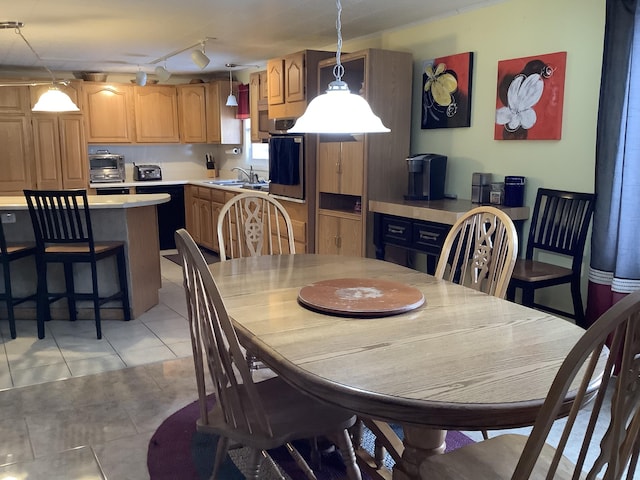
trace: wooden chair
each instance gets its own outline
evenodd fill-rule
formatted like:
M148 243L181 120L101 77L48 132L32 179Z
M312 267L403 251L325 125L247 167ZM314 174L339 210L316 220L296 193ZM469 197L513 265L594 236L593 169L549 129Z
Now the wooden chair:
M37 312L38 338L44 338L44 322L50 319L50 303L67 298L70 318L73 322L77 319L76 300L91 300L93 304L97 338L101 339L100 306L110 301L121 300L125 320L130 320L131 315L130 310L124 242L94 242L86 190L24 190L32 222L37 247L36 262L38 277L37 300ZM97 262L110 256L115 256L117 264L119 287L118 291L106 297L99 297ZM52 293L48 291L47 278L47 267L49 263L63 263L66 291L61 293ZM91 277L91 293L76 293L73 266L77 263L86 263L90 265Z
M34 244L7 244L5 237L2 223L0 223L0 261L2 265L4 285L4 291L0 293L0 301L6 302L7 308L11 339L16 339L16 330L14 306L29 300L37 298L35 294L24 297L17 297L13 295L11 280L11 263L16 260L36 254L36 248Z
M601 316L585 333L568 354L555 377L529 437L511 434L499 436L461 448L450 453L431 457L420 465L420 474L423 479L487 480L512 479L567 479L572 478L633 479L640 451L640 364L638 358L640 354L640 289L621 300ZM554 422L562 412L568 391L573 399L557 448L547 444L546 439ZM575 463L563 455L568 444L577 444L580 448ZM578 411L592 398L592 411L576 423ZM602 364L607 348L605 344L610 346L603 377L596 363ZM610 407L604 400L607 389L614 387ZM619 369L616 377L612 376L617 363ZM603 414L606 409L610 415L609 420ZM600 422L599 429L595 429L596 422Z
M262 457L268 449L286 445L293 457L310 479L315 478L308 465L291 445L294 440L324 435L335 439L345 460L349 479L360 480L360 473L355 463L355 455L347 429L355 423L355 416L349 412L321 403L297 390L277 376L258 382L254 382L241 349L237 336L215 282L201 253L187 230L181 229L175 233L177 248L182 262L197 386L199 395L200 413L197 430L220 435L211 479L215 479L221 463L225 458L231 441L247 446L252 449L250 478L257 479ZM215 390L217 400L210 410L207 404L208 394L205 378L207 368Z
M265 255L295 254L295 247L293 229L291 219L282 204L270 196L262 194L245 193L237 195L226 203L220 211L217 226L217 231L221 261L231 258Z
M444 279L467 286L494 296L504 298L512 271L516 261L518 246L518 239L515 227L509 216L499 209L489 206L481 206L471 210L457 220L446 236L434 275L437 278ZM377 468L382 468L385 449L394 460L398 461L402 455L403 447L402 443L390 426L381 421L363 418L362 423L373 432L376 438L373 459L369 462ZM482 431L484 438L488 438L487 431Z
M514 301L516 288L522 289L522 304L531 307L574 319L578 325L585 326L585 318L581 292L581 271L584 248L589 225L594 209L596 194L553 190L542 188L538 190L534 207L524 261L520 258L516 263L508 291L508 298ZM535 302L535 289L569 283L570 285L574 313L564 311ZM540 251L549 252L567 257L571 260L571 267L567 268L533 259Z
M445 239L434 275L437 278L453 281L497 297L504 298L517 257L518 239L515 227L509 216L495 207L481 206L471 210L457 220Z

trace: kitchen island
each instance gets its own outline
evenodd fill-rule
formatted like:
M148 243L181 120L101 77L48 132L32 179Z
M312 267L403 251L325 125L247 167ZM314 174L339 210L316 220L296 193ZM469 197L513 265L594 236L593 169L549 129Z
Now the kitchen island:
M156 206L170 200L169 194L140 194L130 195L88 196L93 233L95 241L123 241L125 245L129 291L132 318L136 318L159 302L158 291L161 287L160 259L158 235L158 226ZM25 198L21 196L0 196L0 209L5 235L8 242L34 242L33 230ZM33 258L25 258L12 272L12 286L16 295L28 295L35 292L36 282L35 264ZM105 260L99 264L99 278L101 295L108 295L117 289L116 263ZM82 285L90 285L88 266L80 265L75 269L76 284L80 290ZM27 302L16 308L18 318L35 318L35 303ZM51 287L64 284L62 269L56 269L54 264L50 269L49 283ZM122 319L122 311L119 302L113 308L103 307L103 319ZM53 318L68 318L66 302L52 304L51 312ZM79 303L78 318L93 318L92 305Z

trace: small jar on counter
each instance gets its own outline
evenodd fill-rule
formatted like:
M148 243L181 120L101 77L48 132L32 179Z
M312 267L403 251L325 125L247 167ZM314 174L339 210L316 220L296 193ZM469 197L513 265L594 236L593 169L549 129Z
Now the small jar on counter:
M497 205L503 204L504 196L504 182L495 182L491 184L490 197L490 203L493 204L499 204Z

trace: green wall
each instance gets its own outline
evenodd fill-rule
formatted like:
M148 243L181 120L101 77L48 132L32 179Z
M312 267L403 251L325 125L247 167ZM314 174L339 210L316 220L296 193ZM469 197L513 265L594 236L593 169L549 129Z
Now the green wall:
M595 137L603 44L605 0L511 0L413 26L355 42L345 42L344 52L370 47L412 52L414 60L414 72L411 153L440 153L448 156L446 192L457 194L459 198L470 198L472 172L491 172L495 181L501 181L505 175L522 175L526 176L525 204L533 206L537 187L543 187L591 192L594 187ZM567 51L562 139L553 141L498 141L493 139L496 99L497 63L501 60L558 52ZM423 61L466 51L474 51L471 127L422 131L420 124ZM550 289L546 295L553 295L552 302L562 304L568 300L568 290ZM389 160L404 162L404 158Z

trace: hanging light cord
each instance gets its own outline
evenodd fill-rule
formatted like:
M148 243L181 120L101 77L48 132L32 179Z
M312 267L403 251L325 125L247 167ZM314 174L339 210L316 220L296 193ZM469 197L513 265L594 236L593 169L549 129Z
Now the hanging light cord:
M37 58L41 65L50 75L54 84L57 83L54 73L48 68L42 59L39 55L24 36L21 31L20 27L16 25L15 33L18 34Z
M341 82L341 79L344 73L344 68L341 63L342 38L341 29L341 19L342 9L341 0L336 0L337 12L336 26L337 34L336 65L334 66L333 73L335 78L337 82Z

